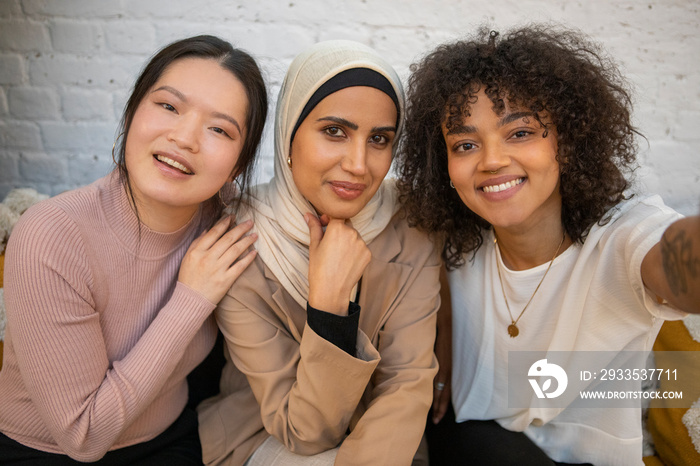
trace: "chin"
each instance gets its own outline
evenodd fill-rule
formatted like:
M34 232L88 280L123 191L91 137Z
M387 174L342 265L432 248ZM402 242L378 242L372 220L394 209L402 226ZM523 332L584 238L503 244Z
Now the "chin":
M357 215L361 211L361 207L360 209L329 209L325 211L326 215L331 218L342 219L349 219Z
M476 214L490 224L492 227L503 228L507 228L516 226L521 223L522 219L511 216L504 215L502 216L486 215Z

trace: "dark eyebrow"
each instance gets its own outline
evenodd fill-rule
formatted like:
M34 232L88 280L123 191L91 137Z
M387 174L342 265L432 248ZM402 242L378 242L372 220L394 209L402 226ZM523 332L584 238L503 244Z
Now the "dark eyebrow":
M530 117L534 117L534 113L530 111L522 111L520 112L510 113L506 115L499 121L498 126L501 127L506 125L512 122L523 118Z
M343 118L331 116L326 116L328 117L323 117L318 119L317 121L328 121L332 122L349 127L353 130L357 130L359 126Z
M351 122L341 117L328 116L317 119L317 121L328 121L340 124L341 125L346 126L355 131L359 128L357 124ZM396 133L396 126L385 126L383 127L376 127L372 128L372 132L391 132Z
M188 100L184 94L178 90L170 86L165 85L153 90L152 93L159 91L166 91L174 95L183 102L187 102ZM239 124L236 119L224 113L218 112L213 112L212 115L216 118L224 119L234 125L238 129L239 134L244 135Z
M534 113L529 111L521 111L523 112L518 112L506 114L498 123L498 127L502 127L512 122L523 118L530 117L534 117ZM456 125L448 130L447 135L462 134L472 134L477 132L477 127L472 125Z
M477 130L476 126L468 125L455 125L448 130L447 135L460 134L468 134L475 133L478 131Z
M155 89L150 93L154 93L162 90L165 91L169 92L173 94L181 100L183 101L187 101L187 99L185 95L178 90L170 86L165 85Z

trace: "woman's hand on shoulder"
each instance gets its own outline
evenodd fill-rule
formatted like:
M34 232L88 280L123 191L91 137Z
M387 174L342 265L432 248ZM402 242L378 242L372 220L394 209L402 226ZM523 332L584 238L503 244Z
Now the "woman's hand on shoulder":
M234 223L234 218L230 216L220 220L209 230L200 235L190 246L182 261L177 280L198 292L213 304L217 304L223 297L236 280L254 259L256 254L255 250L247 251L258 237L255 233L246 235L254 224L249 220L229 229Z
M360 235L347 220L340 219L329 219L324 216L321 221L313 215L306 213L305 217L310 233L309 284L309 305L317 309L340 315L346 315L352 289L358 282L371 259L371 252ZM325 233L323 229L322 220L326 227Z

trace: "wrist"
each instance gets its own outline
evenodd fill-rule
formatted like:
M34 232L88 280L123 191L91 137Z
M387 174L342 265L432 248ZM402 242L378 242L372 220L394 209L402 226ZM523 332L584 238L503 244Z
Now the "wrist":
M349 292L345 293L321 293L310 290L308 301L309 306L314 308L320 310L337 315L344 316L348 314L349 297Z

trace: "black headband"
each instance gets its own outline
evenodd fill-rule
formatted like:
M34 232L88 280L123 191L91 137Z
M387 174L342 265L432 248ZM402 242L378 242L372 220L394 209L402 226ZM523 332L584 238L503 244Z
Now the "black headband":
M314 93L304 107L299 117L291 134L290 142L294 139L295 134L301 124L304 120L320 101L331 94L345 88L357 86L365 86L377 89L388 95L393 101L399 115L400 111L399 100L393 87L388 79L376 71L366 68L353 68L341 72L334 76L319 87ZM397 120L401 117L398 115Z

